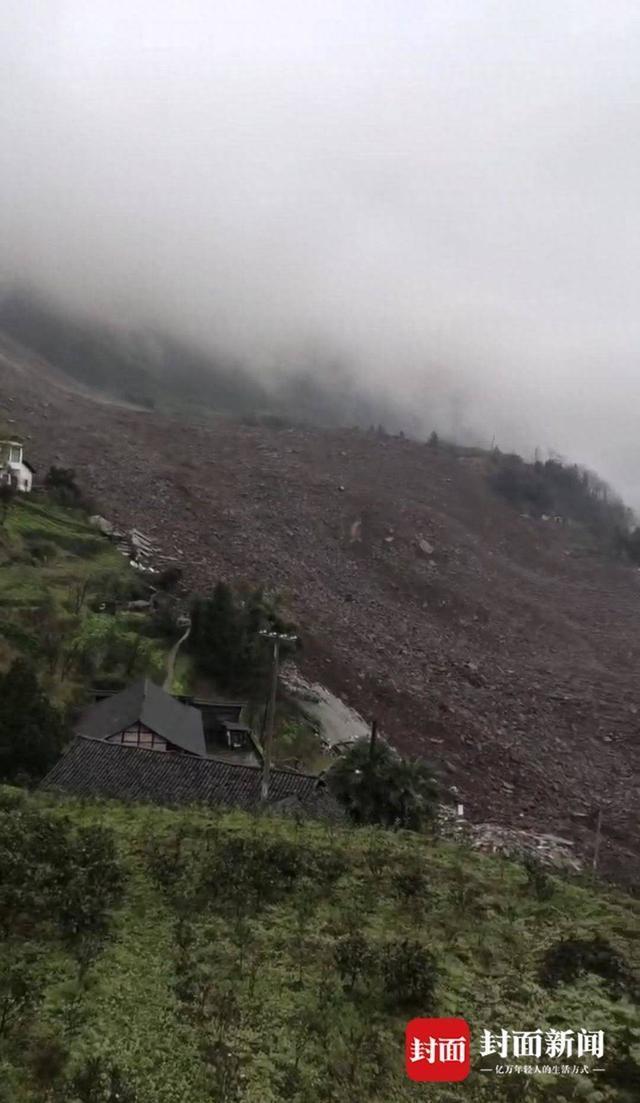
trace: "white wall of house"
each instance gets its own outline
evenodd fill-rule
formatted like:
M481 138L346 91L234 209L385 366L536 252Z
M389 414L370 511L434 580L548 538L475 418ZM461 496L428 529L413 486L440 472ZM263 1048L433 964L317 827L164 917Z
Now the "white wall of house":
M31 492L33 477L30 468L22 462L16 464L10 462L9 467L17 489L23 492Z
M9 472L16 488L22 492L30 492L32 488L33 476L30 467L24 462L23 453L23 446L19 441L0 441L0 468L4 465L5 470Z

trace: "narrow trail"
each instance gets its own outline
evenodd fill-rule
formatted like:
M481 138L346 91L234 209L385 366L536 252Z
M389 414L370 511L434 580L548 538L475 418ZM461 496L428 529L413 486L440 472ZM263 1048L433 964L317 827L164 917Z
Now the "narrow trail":
M163 689L170 694L174 677L175 665L178 653L182 644L188 639L191 629L191 622L189 622L184 633L173 646L167 657L166 675L163 685Z

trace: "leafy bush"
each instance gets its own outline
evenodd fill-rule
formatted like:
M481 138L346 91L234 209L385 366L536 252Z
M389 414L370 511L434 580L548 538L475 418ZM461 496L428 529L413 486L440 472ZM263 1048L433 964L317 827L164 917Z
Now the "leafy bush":
M83 1065L75 1074L69 1084L70 1095L81 1103L136 1103L136 1093L132 1085L128 1083L123 1073L117 1066L98 1055L87 1059Z
M418 941L410 939L402 939L387 943L381 953L381 964L385 996L388 1004L395 1008L410 1011L428 1011L434 1009L434 995L438 977L438 968L434 954Z
M201 890L207 900L213 903L216 910L237 909L244 911L275 903L291 893L305 870L305 855L299 846L290 840L259 836L252 837L230 835L214 852L211 866L203 871Z
M370 976L371 972L375 970L376 960L375 950L371 943L360 930L355 930L343 936L335 942L334 953L336 968L344 986L349 990L353 990L358 982Z
M311 880L316 890L326 889L335 883L346 869L346 859L338 851L307 847L285 837L224 833L216 834L210 847L179 832L159 839L150 840L145 849L147 865L155 880L176 904L188 913L189 909L211 909L217 913L238 915L286 900L302 884Z
M346 853L342 850L333 847L326 850L319 849L311 851L307 850L304 859L308 875L312 877L317 885L328 888L332 887L349 870L350 866Z
M359 930L352 930L337 940L334 947L334 956L337 970L346 989L352 992L365 990L370 998L374 996L395 1011L429 1012L433 1006L435 988L438 980L438 970L435 957L420 941L406 938L376 943Z
M554 884L544 867L533 855L527 855L523 861L527 876L527 883L529 887L538 900L542 902L552 898L554 891Z
M330 791L345 808L353 821L358 824L378 824L388 827L399 827L420 831L434 819L437 805L438 787L434 774L425 762L404 759L386 743L379 741L371 755L368 739L355 742L327 773L327 784Z
M81 623L76 635L71 638L66 649L62 671L63 678L72 670L91 676L93 680L99 672L105 670L112 676L121 670L126 681L144 675L160 680L164 669L164 655L155 643L129 627L126 616L118 615L114 617L106 614L90 613Z
M76 474L74 469L51 466L44 480L44 486L50 499L62 507L80 509L86 512L93 512L94 504L90 499L86 497L76 482Z
M402 939L388 942L381 952L381 969L384 982L384 989L387 1001L396 1009L418 1012L428 1012L434 1009L434 993L438 978L438 968L434 955L417 940Z
M24 659L17 659L5 675L0 675L0 779L9 781L24 780L30 781L40 779L58 758L67 735L66 728L59 713L48 701L40 689L34 670Z
M541 983L550 989L560 984L572 984L582 973L590 973L601 977L614 995L618 996L627 991L640 995L640 986L622 955L600 936L595 936L591 939L571 938L563 939L548 948L540 965L539 974Z
M150 585L144 578L132 571L125 571L112 568L102 570L98 569L85 580L89 597L89 606L94 611L100 611L100 605L115 605L138 600L148 600L150 595Z
M74 941L76 936L104 932L108 913L120 897L124 881L123 872L117 858L113 836L101 826L73 829L68 822L20 806L9 808L0 808L0 927L7 936L31 938L54 927L60 936Z

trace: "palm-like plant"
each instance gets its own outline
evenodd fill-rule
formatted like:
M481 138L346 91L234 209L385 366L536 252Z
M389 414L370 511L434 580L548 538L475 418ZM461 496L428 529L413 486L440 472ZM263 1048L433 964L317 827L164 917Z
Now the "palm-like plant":
M381 741L371 750L367 740L359 740L352 745L330 770L327 776L328 787L335 797L344 805L353 821L360 824L374 824L420 830L434 817L438 801L439 787L432 769L424 761L404 759L389 745Z

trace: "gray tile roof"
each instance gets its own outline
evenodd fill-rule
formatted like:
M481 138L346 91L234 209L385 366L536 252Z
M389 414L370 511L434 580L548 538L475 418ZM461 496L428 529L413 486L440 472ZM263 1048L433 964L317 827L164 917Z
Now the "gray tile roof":
M260 804L262 768L217 760L175 755L77 736L68 750L42 782L40 788L61 791L77 796L146 801L168 805L180 805L196 803L253 809ZM341 812L331 797L319 789L317 776L276 769L271 771L269 804L276 807L282 802L290 808L292 804L313 817L341 819Z
M140 722L179 748L194 755L206 756L206 749L201 715L198 709L181 703L145 677L121 692L109 696L88 708L81 716L74 727L75 735L103 740Z

